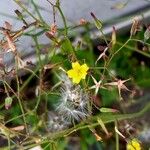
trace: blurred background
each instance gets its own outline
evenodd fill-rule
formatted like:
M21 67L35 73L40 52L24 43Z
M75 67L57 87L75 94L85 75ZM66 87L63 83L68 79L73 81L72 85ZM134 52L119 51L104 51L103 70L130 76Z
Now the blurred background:
M103 25L102 30L110 43L110 36L112 33L114 26L117 34L117 43L114 49L117 50L123 45L130 36L130 30L135 16L140 23L142 27L141 31L136 34L134 38L141 40L144 40L144 36L145 30L149 27L150 19L150 0L60 0L60 5L67 21L67 26L73 28L72 33L69 32L69 37L73 44L79 40L83 41L83 51L79 54L82 61L85 57L89 61L91 55L89 51L85 55L84 50L88 50L91 45L96 59L100 55L102 51L98 50L98 46L106 47L107 46L104 40L100 40L101 35L94 25L90 27L88 31L83 30L83 28L78 28L81 19L93 23L93 19L89 13L93 12L99 20L100 19ZM128 85L129 89L134 92L122 92L125 101L118 102L115 98L119 95L117 90L107 91L102 89L100 91L98 99L103 106L116 108L120 110L124 113L132 113L140 111L150 100L150 50L149 46L140 41L129 42L117 56L113 58L113 60L109 68L116 78L121 79L125 79L132 78L132 83ZM114 131L112 134L112 139L107 140L108 137L102 135L104 138L104 142L97 142L94 137L88 129L85 129L68 138L65 142L60 142L60 147L68 143L67 150L78 150L81 146L83 150L90 149L88 150L96 149L102 149L113 150L112 145L114 145L115 138ZM14 30L20 29L24 24L16 17L15 10L17 9L22 12L27 22L33 22L32 18L24 11L12 0L0 0L0 27L4 26L5 21L9 22L12 26ZM144 143L147 149L150 144L150 123L149 112L142 117L128 122L126 120L119 122L119 129L126 132L124 128L130 124L134 135ZM38 16L34 6L35 5L37 6L45 22L50 25L54 22L53 9L47 0L20 0L21 3L31 12L33 16ZM24 34L17 41L17 47L21 55L21 57L28 61L36 62L35 51L35 43L32 37ZM30 96L33 98L35 94L35 89L38 85L38 81L32 80L30 85L26 88L25 95L27 100L30 100ZM38 38L41 48L41 53L45 53L42 49L50 47L50 39L47 38L44 31ZM58 12L55 12L56 22L59 29L64 28L62 18ZM5 57L5 62L8 67L12 62L12 55L8 53ZM125 149L126 142L124 140L120 140L122 150ZM49 75L45 82L50 83L53 79ZM109 124L107 127L110 131L113 130L113 125ZM36 33L39 31L35 29L32 33ZM15 107L12 111L12 117L15 111ZM56 0L49 0L54 4ZM26 80L26 75L22 80ZM100 66L103 62L99 62ZM148 38L147 43L149 42L149 37ZM3 35L0 35L1 39ZM48 102L50 105L51 101ZM148 36L150 36L149 31ZM61 59L63 60L63 55Z

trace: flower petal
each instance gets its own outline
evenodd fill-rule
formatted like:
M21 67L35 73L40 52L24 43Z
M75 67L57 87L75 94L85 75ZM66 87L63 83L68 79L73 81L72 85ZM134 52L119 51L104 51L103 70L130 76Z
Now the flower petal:
M89 67L85 64L84 64L81 66L81 70L87 72L89 69Z
M82 72L81 76L79 76L83 79L85 79L87 74L87 72Z
M85 78L87 74L87 70L88 72L89 68L86 64L83 64L80 69L82 73L81 76L82 79L86 79Z
M141 146L138 140L134 139L131 140L133 141L130 141L127 145L127 150L141 150Z
M67 72L69 78L73 78L75 76L76 72L72 69L68 71Z
M80 81L81 79L82 78L78 76L73 78L73 83L74 83L78 84Z
M134 147L138 150L140 149L140 145L138 141L134 139L132 141L133 148Z
M72 64L72 68L75 69L80 69L81 66L80 65L77 61L73 63Z
M68 77L72 78L74 84L75 83L79 83L81 79L85 79L85 78L87 74L87 72L89 68L86 64L84 64L81 66L77 61L73 63L72 64L72 69L68 71L67 70Z

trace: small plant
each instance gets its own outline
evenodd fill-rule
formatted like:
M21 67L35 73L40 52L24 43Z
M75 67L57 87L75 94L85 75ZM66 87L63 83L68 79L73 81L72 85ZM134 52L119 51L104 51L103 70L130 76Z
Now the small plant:
M98 19L94 13L90 13L93 19L92 23L82 18L75 27L68 26L66 19L61 9L59 0L53 3L49 0L46 1L53 9L53 24L46 23L40 12L40 8L36 4L34 0L30 0L35 12L36 16L31 13L22 2L18 0L13 1L21 8L15 11L18 18L23 24L22 28L15 30L9 22L5 22L4 27L0 27L1 33L3 37L0 42L1 49L0 56L0 86L1 102L0 107L1 111L0 116L0 130L1 136L0 141L4 139L5 143L1 145L2 149L29 149L34 148L46 150L53 149L66 149L70 146L72 141L77 141L76 145L80 145L78 149L85 149L92 148L97 145L97 149L108 149L109 145L106 141L111 141L111 148L117 150L122 149L133 150L131 149L141 150L144 145L138 139L138 134L131 131L138 129L127 121L129 119L138 118L150 110L150 103L146 100L142 102L143 107L131 113L122 113L127 111L134 103L140 105L136 99L144 92L143 87L149 87L149 78L150 72L148 66L149 62L142 60L143 56L145 60L150 58L149 43L149 27L145 28L140 24L138 19L134 19L131 29L130 35L122 38L117 35L115 27L112 27L112 36L106 37L103 32L103 25L102 21ZM19 50L17 43L23 35L31 38L34 43L34 59L23 59ZM98 41L98 45L94 45L89 33L89 29L95 26L101 35L100 37L101 41ZM64 24L64 28L59 28L55 15L56 11L61 15ZM51 41L46 45L39 42L40 37L43 35ZM7 66L4 59L8 54L12 55L11 66ZM82 28L84 31L82 36L78 33L74 35L72 40L72 34L76 28ZM26 14L33 19L27 22ZM120 4L113 8L123 7ZM81 39L75 43L78 36ZM137 58L141 56L140 60ZM126 128L127 124L129 128Z

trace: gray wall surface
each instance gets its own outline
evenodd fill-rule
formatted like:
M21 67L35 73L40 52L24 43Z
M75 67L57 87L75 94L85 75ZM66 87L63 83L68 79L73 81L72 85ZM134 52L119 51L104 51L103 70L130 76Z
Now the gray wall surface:
M113 6L120 2L124 3L128 1L126 0L60 0L61 4L61 7L68 22L68 24L72 24L79 23L80 18L83 18L89 21L93 19L90 15L90 12L94 12L94 13L98 18L102 20L102 22L114 21L114 22L118 20L118 18L122 18L122 16L127 15L127 16L131 13L137 13L142 14L141 10L145 7L150 7L150 2L147 0L129 0L128 4L123 8L121 9L112 9ZM13 29L17 29L23 26L22 21L16 20L14 10L17 9L21 10L17 4L12 0L0 0L0 26L3 26L5 21L9 22L13 25ZM50 24L53 22L53 17L52 8L49 3L45 0L34 0L35 3L40 6L41 10L41 13L45 21ZM21 52L22 55L26 55L32 51L31 45L33 45L33 41L28 37L21 37L17 43ZM28 10L32 12L35 16L33 8L30 4L31 0L20 0L20 1L25 3ZM61 17L60 17L58 13L56 13L56 20L57 24L61 27L63 26ZM48 44L49 40L43 36L43 37L40 38L40 42L44 44ZM10 56L6 56L6 61L10 61ZM28 17L27 19L29 22L31 21ZM56 0L50 0L53 2Z
M124 8L120 9L110 9L118 3L120 3L118 2L124 3L128 0L60 0L62 9L67 19L70 23L73 23L79 21L80 18L84 18L88 20L91 20L90 12L92 11L93 12L104 22L109 20L129 13L134 11L138 11L142 8L146 6L150 6L150 2L145 0L130 0L126 6ZM17 9L19 9L18 5L12 0L0 0L0 8L1 6L0 13L0 26L2 26L5 20L12 22L12 24L18 27L19 23L18 21L16 22L12 16L15 16L14 10ZM51 23L52 21L52 9L48 2L45 0L33 0L43 9L45 9L45 11L41 11L42 13L42 15L47 22ZM31 6L30 5L30 0L19 0L26 3L28 9L31 10L32 10ZM57 17L57 20L58 24L62 25L60 17ZM8 15L9 16L4 16L4 15ZM50 1L54 1L56 0L52 0Z

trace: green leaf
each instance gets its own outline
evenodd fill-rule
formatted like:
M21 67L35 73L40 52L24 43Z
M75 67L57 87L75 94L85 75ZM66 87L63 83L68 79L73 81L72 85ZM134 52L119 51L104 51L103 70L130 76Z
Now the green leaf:
M117 112L118 112L118 110L110 108L106 108L102 107L101 109L100 107L100 111L104 113L110 112L114 112L112 113Z
M69 54L75 51L74 50L74 49L69 39L66 37L62 42L61 48L63 52Z
M114 88L110 89L112 90L106 90L102 89L101 88L100 93L102 96L102 105L105 107L109 107L115 102L118 95L118 90Z
M80 143L82 148L82 150L87 150L87 146L88 147L96 142L95 136L92 134L91 135L91 131L88 129L83 129L85 130L81 130L81 133L80 131L82 139L85 139L80 141L82 142Z

